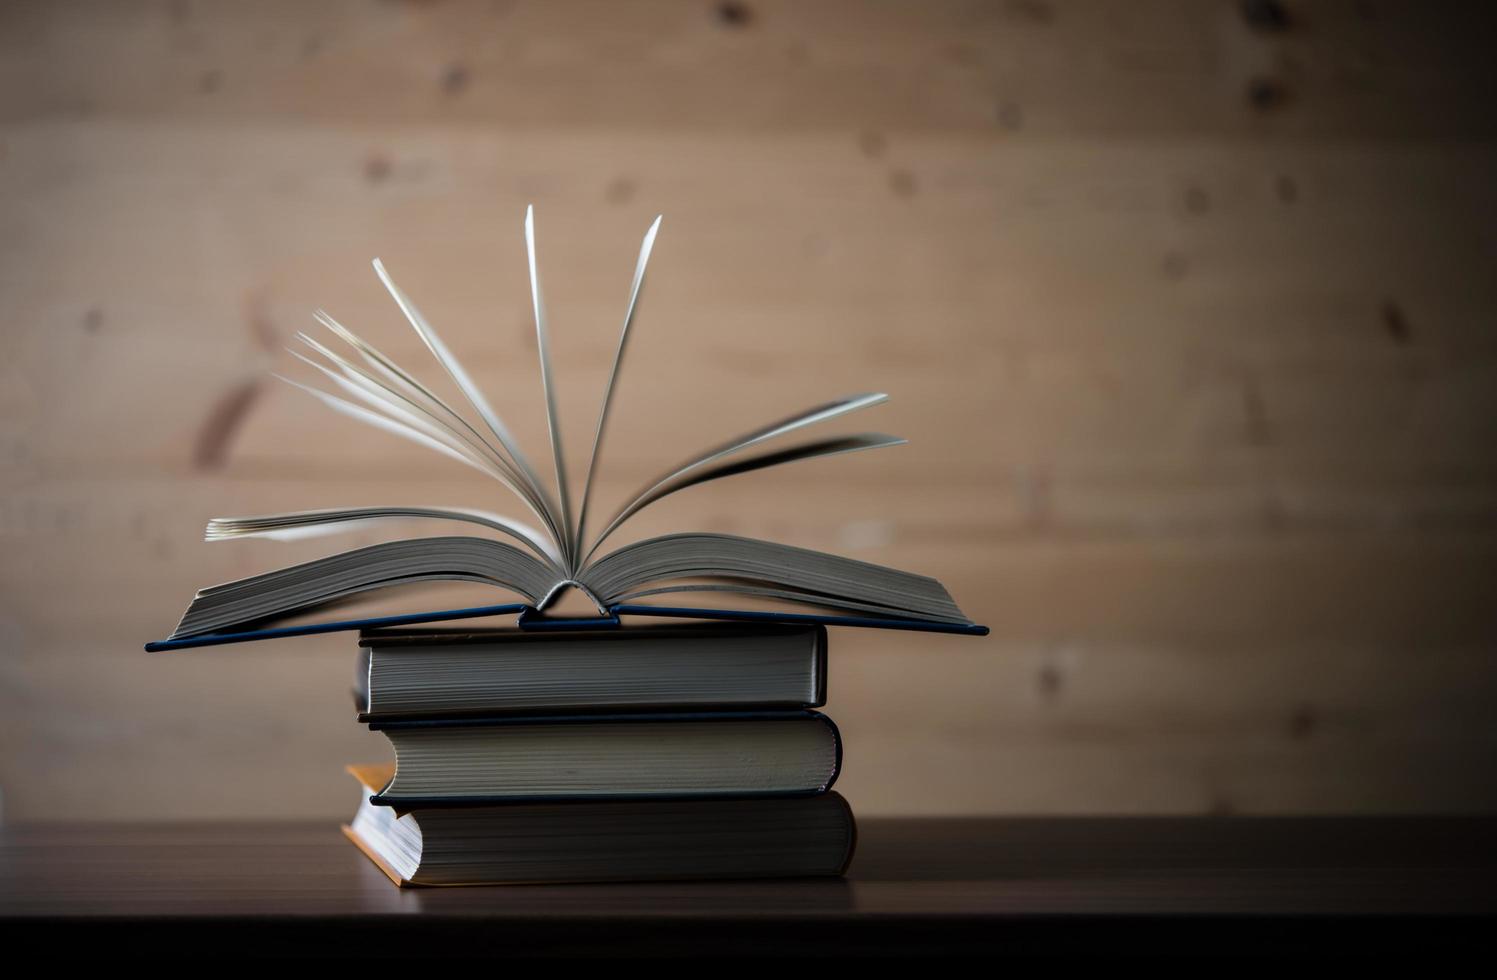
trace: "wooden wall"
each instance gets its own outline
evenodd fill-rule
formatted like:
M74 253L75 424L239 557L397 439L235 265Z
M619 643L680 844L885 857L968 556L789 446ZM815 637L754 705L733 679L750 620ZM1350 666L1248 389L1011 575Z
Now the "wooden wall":
M367 264L380 255L539 453L543 436L520 231L525 204L535 203L574 467L579 466L641 233L665 213L601 489L610 503L687 450L834 394L885 389L894 399L858 422L910 437L911 446L703 487L648 515L639 532L713 528L825 548L940 576L989 639L837 633L828 709L848 738L844 790L860 813L1413 811L1497 806L1497 159L1492 17L1483 5L1366 2L618 3L175 2L5 3L0 15L0 780L8 819L346 814L357 796L341 764L385 757L384 741L354 725L346 693L353 652L347 636L148 657L140 644L169 630L195 588L329 550L330 544L201 543L210 516L382 502L504 506L470 471L328 413L267 374L294 367L282 348L320 305L406 361L425 358Z

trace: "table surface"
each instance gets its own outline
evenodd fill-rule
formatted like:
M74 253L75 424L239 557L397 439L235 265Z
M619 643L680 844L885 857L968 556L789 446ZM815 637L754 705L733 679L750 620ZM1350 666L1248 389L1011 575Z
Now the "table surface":
M356 951L457 953L926 952L1221 949L1223 944L1247 952L1349 947L1411 951L1433 943L1446 950L1475 944L1497 909L1497 818L1222 818L880 819L861 820L858 851L846 879L397 889L343 838L335 822L23 825L0 831L0 920L8 945L56 946L60 933L94 932L116 952L205 951L248 939L260 951Z

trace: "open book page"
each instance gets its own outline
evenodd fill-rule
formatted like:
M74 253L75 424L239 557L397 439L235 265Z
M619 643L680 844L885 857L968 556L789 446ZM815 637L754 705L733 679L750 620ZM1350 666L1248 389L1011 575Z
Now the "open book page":
M781 436L886 401L888 396L882 392L856 395L814 407L736 437L696 455L666 471L639 491L615 516L599 535L585 555L583 565L587 564L605 540L626 521L645 507L676 491L701 482L706 479L689 480L689 476L703 467ZM765 466L833 453L807 452L761 464ZM888 441L857 448L876 448L880 445L897 445L904 441L888 437L876 437ZM709 479L730 474L722 472Z
M527 496L539 501L546 522L557 535L559 545L564 539L565 520L541 484L538 476L507 428L463 367L410 300L390 278L381 262L377 258L373 263L376 272L413 327L505 449L528 492Z
M654 243L663 216L657 216L644 237L637 261L623 324L601 403L584 483L583 496L578 515L572 568L574 572L582 563L581 549L585 547L589 507L596 469L600 457L611 409L616 382L626 351L631 327Z
M369 407L364 408L288 379L289 383L309 392L337 410L431 448L489 475L513 491L550 530L554 519L543 496L509 459L441 398L325 313L318 312L317 320L355 349L374 373L360 368L302 332L297 338L340 370L336 372L294 350L290 353L328 377L335 385Z
M505 533L525 543L550 565L557 575L563 575L562 559L550 541L534 528L504 516L485 511L459 508L403 507L391 506L312 510L246 517L214 518L207 525L205 539L209 541L250 538L291 541L362 529L390 520L427 519L470 523Z
M515 592L531 604L539 604L557 584L556 571L527 552L495 540L471 537L433 537L382 543L201 590L193 600L173 635L173 639L221 631L229 627L266 620L373 589L437 580L480 582Z
M641 586L687 578L726 579L708 590L785 598L892 615L962 623L969 622L939 582L932 578L812 550L765 541L720 534L676 534L647 540L621 548L583 571L580 581L609 605L669 591L705 591L683 587L637 591Z
M923 576L811 550L720 534L678 534L647 540L619 550L585 570L580 579L570 580L530 553L496 540L472 537L435 537L386 542L199 591L173 635L173 639L207 634L287 615L371 590L431 581L466 581L490 585L515 593L532 605L542 609L568 586L582 589L601 613L614 604L677 591L724 592L844 609L873 615L955 623L969 622L938 581ZM674 584L686 579L707 581L705 585Z
M550 337L541 288L536 254L533 207L528 207L525 222L525 238L542 381L556 482L560 504L558 519L560 526L559 544L570 568L573 564L575 550L569 487L553 378L551 368Z
M508 429L466 369L377 258L373 268L411 326L478 415L489 432L487 436L425 384L322 310L315 318L356 353L363 367L303 333L297 338L326 363L292 350L292 354L321 374L349 398L343 398L290 379L284 379L343 414L411 440L482 471L512 490L541 522L541 536L510 520L499 529L516 534L573 578L588 563L606 538L641 509L675 492L711 480L793 461L900 444L903 440L872 433L800 445L729 466L722 463L726 458L802 429L887 400L882 393L856 395L814 407L736 437L687 459L650 482L628 502L590 544L585 537L591 494L608 425L612 402L660 219L652 223L641 244L619 341L599 412L580 511L573 517L552 373L550 332L539 277L533 209L527 209L524 231L543 387L558 494L554 499ZM334 521L325 528L328 533L349 522Z
M717 534L673 534L633 544L596 559L606 538L645 507L695 485L788 463L898 445L905 440L877 433L829 436L775 448L768 443L887 400L882 393L859 394L816 405L697 453L647 482L590 541L586 523L617 384L660 221L657 217L641 243L619 339L599 411L579 509L573 514L551 366L551 340L538 271L533 210L527 210L524 233L555 482L554 495L463 365L376 258L373 268L411 326L481 421L475 424L415 376L321 310L315 319L350 348L342 354L303 333L298 337L316 358L292 351L333 386L331 392L283 378L341 413L426 447L488 475L514 493L539 522L538 527L487 511L416 506L361 507L215 519L208 525L208 540L254 537L284 540L331 534L389 521L408 519L458 521L507 536L523 547L488 538L447 536L385 542L199 591L173 637L197 637L349 600L352 596L396 586L443 581L474 583L509 591L539 609L574 587L600 611L641 598L686 592L730 593L755 600L777 600L920 622L971 625L935 579L792 546Z

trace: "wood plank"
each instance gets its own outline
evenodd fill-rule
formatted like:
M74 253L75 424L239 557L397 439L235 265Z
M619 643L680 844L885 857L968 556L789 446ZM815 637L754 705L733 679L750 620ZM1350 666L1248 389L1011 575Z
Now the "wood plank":
M333 545L201 544L210 516L402 500L513 509L477 477L389 437L334 418L267 376L292 364L281 349L322 305L404 361L428 363L367 267L379 254L489 388L528 446L544 444L518 219L536 202L572 464L587 441L639 235L656 212L666 215L599 491L612 504L690 450L835 393L887 389L893 402L847 424L909 436L910 446L702 488L641 515L635 536L697 527L793 542L935 574L994 636L985 642L840 635L832 712L851 737L845 789L868 813L1490 809L1497 510L1493 140L1489 11L1470 5L1290 5L1288 31L1254 29L1234 3L792 4L756 0L737 28L701 4L12 4L0 17L0 459L0 780L10 816L342 814L341 764L382 748L345 715L346 637L232 654L150 659L137 648L168 629L195 588L325 552Z
M1492 35L1492 13L1483 6L1457 3L1295 6L1288 32L1257 31L1235 6L1176 0L1120 6L1104 1L1001 4L946 2L896 6L757 0L743 22L725 21L708 4L673 2L641 4L571 3L320 4L314 13L289 0L245 10L222 4L149 5L138 3L8 4L0 119L168 114L203 119L280 115L315 121L350 118L440 121L451 125L548 123L618 127L753 130L834 126L975 131L999 140L1068 133L1101 139L1186 134L1242 138L1491 138L1494 123L1479 94L1495 81L1483 41Z

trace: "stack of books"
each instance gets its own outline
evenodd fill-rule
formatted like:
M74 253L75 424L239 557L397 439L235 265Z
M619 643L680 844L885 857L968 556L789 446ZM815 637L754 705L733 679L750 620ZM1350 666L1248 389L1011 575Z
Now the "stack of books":
M851 808L831 787L838 774L842 749L836 726L816 709L826 701L827 637L825 627L724 624L557 632L515 630L377 630L363 633L355 689L360 721L389 738L397 764L348 768L367 792L345 834L399 885L422 885L838 875L850 862L856 836Z
M672 533L603 551L604 543L647 506L704 483L792 463L901 445L903 439L874 432L785 440L887 400L882 393L853 394L818 404L695 453L645 483L605 521L589 519L615 389L660 218L643 239L578 498L573 498L553 389L548 328L537 269L533 213L526 212L525 237L553 475L549 480L529 459L471 376L377 259L375 272L468 408L448 402L429 385L323 311L315 316L336 348L299 334L323 388L291 381L326 406L486 474L505 488L530 514L524 521L490 511L406 504L313 510L210 520L206 539L302 539L412 522L467 527L471 533L388 540L198 591L169 639L146 645L154 651L361 629L360 716L394 745L396 765L351 767L368 794L347 833L395 882L420 884L836 874L849 862L855 836L850 808L830 789L840 766L841 744L831 720L813 710L825 702L827 624L984 635L934 578L782 543L709 532ZM397 587L437 581L477 583L505 591L519 602L352 620L287 625L306 612ZM475 631L415 629L416 624L519 614L516 629ZM544 616L568 592L581 595L598 615L583 621ZM698 621L673 627L620 626L624 615ZM762 605L791 604L802 611L710 607L725 596ZM695 592L704 605L674 605Z

